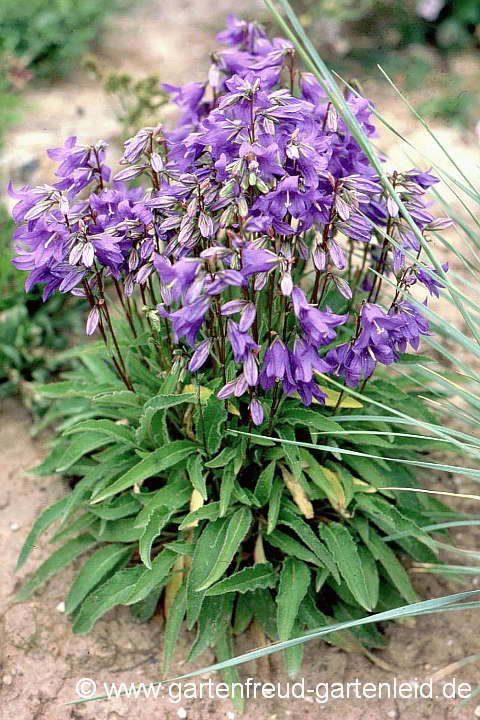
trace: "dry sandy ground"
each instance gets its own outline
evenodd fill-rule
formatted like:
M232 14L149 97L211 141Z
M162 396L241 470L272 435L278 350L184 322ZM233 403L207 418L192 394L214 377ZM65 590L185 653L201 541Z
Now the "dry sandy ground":
M19 580L12 573L19 551L36 515L66 492L61 480L30 477L24 471L36 464L45 451L43 443L29 440L30 419L15 401L5 401L0 410L1 435L0 458L0 614L2 625L0 636L0 718L22 720L116 720L120 718L173 719L187 716L190 720L232 718L233 709L228 699L182 700L178 705L167 700L114 700L66 708L64 703L75 698L76 681L86 677L93 679L101 690L104 682L147 682L160 679L163 648L162 625L157 621L137 626L124 608L107 614L87 637L73 637L68 619L57 609L67 592L76 566L61 574L24 605L12 605L12 596ZM214 10L203 0L155 2L138 6L136 18L115 18L105 38L100 58L107 68L127 70L141 77L153 71L173 83L201 78L208 59L208 49L213 47L213 36L232 6L231 0L217 0ZM390 646L376 655L393 668L387 672L358 654L347 655L318 641L307 644L304 668L305 689L312 689L320 682L382 682L428 680L434 672L480 650L478 614L467 612L427 616L413 624L391 625L386 630ZM92 142L101 135L113 144L119 139L118 124L102 93L83 73L65 83L28 93L29 112L22 125L12 131L2 163L6 172L19 183L47 181L52 168L43 160L33 173L31 163L43 156L44 148L58 145L68 134L78 134L80 142ZM434 684L434 700L339 700L320 705L300 699L248 700L244 717L250 720L299 720L303 717L352 720L414 720L451 718L455 703L442 697L441 681ZM447 127L435 127L470 172L478 178L479 154L474 135ZM283 671L281 657L273 655L269 677L265 668L251 663L240 668L241 677L281 683L284 695L288 678ZM408 113L399 105L389 114L428 155L439 155L424 133L412 131ZM417 588L422 597L432 597L463 589L434 579L422 579ZM462 669L447 672L443 679L480 685L480 662ZM45 538L34 551L19 579L31 572L51 552ZM173 671L177 675L187 670L181 663L194 636L182 630ZM375 85L368 89L382 112L388 114L389 93ZM404 167L410 166L384 132L379 143ZM477 702L473 701L458 710L459 720L473 720ZM237 0L234 9L261 8L261 1ZM256 645L248 635L235 647L238 653ZM206 653L196 667L213 663L213 654ZM471 538L459 538L466 546L475 547ZM439 312L450 313L448 304Z

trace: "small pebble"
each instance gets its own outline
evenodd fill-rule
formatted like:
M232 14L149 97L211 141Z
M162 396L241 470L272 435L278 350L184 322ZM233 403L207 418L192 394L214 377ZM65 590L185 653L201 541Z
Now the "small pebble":
M475 717L480 718L480 705L479 705L475 707L474 713Z
M186 717L187 719L187 711L182 707L177 710L177 715L181 720L185 720Z
M3 676L2 679L3 684L8 686L12 684L13 680L12 676L7 674Z
M395 720L398 718L398 714L396 710L392 710L387 712L387 717L393 719L391 720Z
M312 704L314 703L314 701L313 697L309 696L307 696L304 698L305 702Z
M63 602L58 603L57 607L56 605L56 610L61 613L64 613L65 611L65 602L61 601Z
M447 646L451 647L452 646L454 641L452 640L454 639L449 639L447 642Z
M10 529L13 533L14 532L18 531L20 528L20 527L19 523L15 522L13 522L12 524L11 522Z
M228 711L227 714L227 720L234 720L235 718L235 713L231 712L233 711Z
M431 664L427 663L424 664L424 669L427 670L431 669Z

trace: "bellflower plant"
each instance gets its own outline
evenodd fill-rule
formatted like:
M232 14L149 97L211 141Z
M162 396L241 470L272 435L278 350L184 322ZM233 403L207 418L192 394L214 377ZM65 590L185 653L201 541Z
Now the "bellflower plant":
M217 39L228 48L213 55L207 81L163 88L178 109L176 126L143 127L126 142L120 170L113 175L107 164L105 142L85 146L73 136L48 155L59 164L53 184L8 190L14 199L16 268L27 271L26 290L41 283L45 299L56 292L85 297L90 305L85 332L103 340L80 351L86 371L67 375L65 381L36 389L61 402L43 424L64 414L63 432L37 473L58 472L80 478L70 495L52 507L32 530L34 539L53 519L62 519L55 538L68 541L27 583L19 595L23 599L67 560L95 547L65 601L75 632L85 632L115 603L128 605L145 620L161 606L167 617L165 664L170 665L176 631L183 618L199 631L189 656L192 660L212 644L221 660L231 655L231 633L245 630L254 618L264 634L282 640L351 613L415 601L416 595L397 555L402 552L424 562L436 562L424 521L432 510L448 511L429 496L394 495L388 486L415 487L411 460L436 440L394 443L389 420L375 418L375 403L428 423L433 413L413 398L407 377L388 378L391 365L414 362L421 339L431 333L422 302L426 293L438 297L443 282L436 269L422 261L422 245L342 117L313 73L300 71L292 42L279 38L270 40L261 26L232 17ZM427 242L452 221L432 215L427 191L438 179L430 172L414 169L390 173L390 181ZM369 102L348 90L345 101L368 139L376 136ZM334 639L343 646L384 644L376 629ZM301 653L294 647L285 658L291 673L300 667ZM383 536L399 532L406 535L387 545ZM33 541L30 536L19 561L23 565Z

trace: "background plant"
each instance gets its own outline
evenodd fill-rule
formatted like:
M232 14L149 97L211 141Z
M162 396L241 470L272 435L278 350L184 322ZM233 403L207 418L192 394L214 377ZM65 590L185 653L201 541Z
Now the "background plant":
M417 171L387 176L373 154L355 115L371 135L368 103L352 94L341 101L331 88L328 96L313 76L301 75L301 98L290 94L296 83L291 44L281 41L268 42L260 28L231 19L223 36L234 48L214 61L209 77L213 98L207 99L202 83L168 89L185 113L174 133L146 127L125 144L125 165L109 190L104 144L80 147L73 138L51 155L61 162L57 186L22 190L14 213L19 227L19 266L31 269L29 283L46 282L45 295L81 286L91 305L87 333L99 328L119 375L113 374L97 346L82 354L86 371L70 374L64 382L37 390L63 400L45 421L63 418L63 437L38 472L67 472L81 478L72 494L39 519L20 558L21 565L39 533L58 516L65 522L56 539L76 535L43 565L20 594L25 597L73 557L98 544L100 548L79 575L67 604L78 632L85 632L104 611L118 602L134 606L144 617L153 612L164 587L167 623L166 666L184 613L199 630L192 657L213 642L221 659L229 654L231 628L241 631L255 617L267 634L283 638L329 619L414 599L408 578L384 539L393 534L394 547L424 562L436 562L437 545L424 528L435 514L452 517L446 508L427 496L392 493L392 486L416 487L409 467L447 469L476 478L477 470L418 458L437 439L472 457L479 456L474 437L444 428L427 407L414 401L419 391L442 403L452 392L451 387L429 389L420 369L391 385L378 363L417 362L403 351L427 332L426 309L407 294L418 281L435 294L445 283L469 323L471 318L424 238L447 223L433 222L421 199L434 177ZM126 319L117 325L103 281L111 275ZM129 190L120 183L141 174L150 179L152 190ZM287 653L287 666L293 673L301 659L298 648ZM395 291L383 310L381 289L393 281ZM374 646L382 637L363 632L355 639ZM273 92L285 63L287 90ZM49 252L38 257L36 251L46 235L51 238ZM77 203L75 196L93 181L95 191ZM136 310L135 285L142 298L144 316ZM396 431L404 422L417 428L416 434ZM423 249L434 268L418 262ZM313 369L322 373L322 387L313 380ZM352 156L360 173L350 174ZM225 319L240 313L238 323Z
M80 0L76 2L69 0L35 0L27 5L22 5L9 0L5 0L2 4L0 20L0 53L8 56L13 55L23 60L24 66L38 77L57 77L70 71L91 43L96 40L103 29L106 18L112 13L125 8L127 3L123 0L115 0L105 3L94 0Z

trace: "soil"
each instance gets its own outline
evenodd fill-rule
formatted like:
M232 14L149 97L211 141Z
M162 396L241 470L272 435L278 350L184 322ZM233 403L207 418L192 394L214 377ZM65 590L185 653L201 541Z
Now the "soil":
M59 477L39 478L27 472L45 455L47 439L33 441L29 436L31 421L27 411L14 399L1 402L2 442L0 448L0 578L2 590L0 597L0 718L23 720L116 720L122 718L216 720L235 717L230 699L184 699L175 704L168 699L117 699L67 707L65 703L76 698L76 683L82 678L93 678L100 693L104 682L146 683L160 679L163 653L163 626L158 617L145 625L136 624L124 607L107 613L88 636L72 636L70 621L61 609L79 563L74 563L21 606L11 602L20 582L51 553L47 537L42 539L18 576L14 575L15 560L36 516L68 490ZM304 689L314 689L317 683L378 682L424 682L444 668L443 677L434 683L432 699L337 699L319 705L311 692L305 699L248 699L244 717L248 720L297 720L308 718L356 720L408 720L456 718L464 720L480 717L480 706L473 700L464 705L442 696L442 682L458 681L480 686L480 662L457 668L447 666L480 651L477 612L436 614L386 626L387 649L374 652L373 661L362 654L339 651L318 640L306 644L303 669L296 681L304 681ZM155 0L139 4L132 15L113 18L96 54L106 69L124 70L140 77L155 72L173 84L202 78L214 36L232 7L231 0L218 0L212 9L202 0ZM28 111L22 124L11 131L2 160L5 171L18 184L46 182L53 171L43 149L59 145L68 134L77 134L81 142L97 141L99 129L118 158L119 126L103 92L83 71L66 82L27 92ZM392 91L374 82L365 87L381 111L427 155L447 166L426 132L413 128L409 113L398 100L392 112ZM472 178L480 178L478 140L473 132L434 123L434 128ZM271 656L269 665L252 662L239 667L240 679L279 683L285 695L288 679L279 653ZM171 675L210 665L215 659L210 651L188 668L182 664L194 635L182 629ZM419 596L427 598L463 590L463 586L420 575L416 584ZM382 131L379 145L401 167L413 166L387 132ZM234 11L261 15L261 1L236 0ZM236 654L257 645L249 634L236 640ZM445 317L452 318L452 307L444 300L434 308ZM474 547L478 538L466 533L456 538L464 546ZM478 69L468 61L464 77L478 76ZM447 489L467 490L466 486L454 486L452 479L444 481Z

